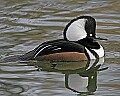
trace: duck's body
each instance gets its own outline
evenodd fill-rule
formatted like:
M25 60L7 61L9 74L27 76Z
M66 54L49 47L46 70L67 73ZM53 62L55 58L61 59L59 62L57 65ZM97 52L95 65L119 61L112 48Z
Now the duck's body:
M39 45L38 47L31 51L19 57L22 60L42 60L59 61L78 61L85 60L96 59L100 58L104 56L104 50L102 46L97 42L94 40L96 37L95 31L96 25L95 19L90 16L81 16L79 17L74 19L69 22L64 30L64 39L61 39L50 41L45 42Z
M85 47L80 44L73 42L69 42L62 39L57 39L59 40L56 40L45 42L40 45L32 51L29 52L24 55L24 58L29 59L45 60L60 61L75 61L86 60L89 58L85 55L87 54L85 48Z
M96 42L92 43L95 45L90 47L87 47L90 45L84 46L81 44L74 42L66 41L62 39L59 39L57 40L45 42L43 43L33 50L23 55L24 59L27 60L43 60L58 61L78 61L85 60L96 59L100 58L104 56L104 52L103 47ZM93 49L91 49L91 47L95 48Z

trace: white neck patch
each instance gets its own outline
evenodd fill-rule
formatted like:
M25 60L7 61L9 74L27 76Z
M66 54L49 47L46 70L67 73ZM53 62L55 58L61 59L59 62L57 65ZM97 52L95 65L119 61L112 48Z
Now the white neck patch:
M71 24L68 28L66 32L66 38L70 41L77 41L86 37L87 36L87 32L85 30L85 23L87 19L79 19L77 20L72 23Z
M100 44L100 48L98 49L91 49L93 50L98 54L99 58L103 57L105 53L104 54L104 50L102 46Z
M103 57L105 53L104 54L104 50L102 46L100 44L100 48L98 49L90 49L92 50L98 54L99 58ZM96 59L96 58L85 46L85 48L87 52L90 57L90 59Z

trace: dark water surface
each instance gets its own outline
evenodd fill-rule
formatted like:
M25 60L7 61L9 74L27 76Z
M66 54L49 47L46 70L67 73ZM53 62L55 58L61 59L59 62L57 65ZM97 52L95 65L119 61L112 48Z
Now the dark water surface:
M105 47L106 55L104 59L104 63L97 61L92 61L90 62L91 67L85 67L90 64L87 62L38 62L34 61L28 62L0 62L0 96L79 96L87 94L91 94L95 96L120 96L120 0L0 0L0 58L12 55L16 55L23 54L33 49L42 42L44 41L62 38L62 33L65 26L70 20L77 16L84 15L90 15L96 18L97 22L97 30L98 36L109 39L106 41L99 42ZM98 65L103 63L103 65L101 66ZM94 63L94 66L91 65Z

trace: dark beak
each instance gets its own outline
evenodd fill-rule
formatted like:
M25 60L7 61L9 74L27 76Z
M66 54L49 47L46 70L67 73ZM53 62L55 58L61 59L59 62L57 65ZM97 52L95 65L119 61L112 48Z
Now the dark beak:
M99 37L95 37L96 40L107 40L109 39Z

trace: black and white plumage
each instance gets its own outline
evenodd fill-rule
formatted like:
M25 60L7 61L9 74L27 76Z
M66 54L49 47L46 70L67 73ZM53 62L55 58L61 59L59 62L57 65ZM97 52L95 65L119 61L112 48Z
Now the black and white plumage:
M94 18L90 16L82 16L78 17L70 21L66 26L64 30L63 35L65 40L73 41L77 41L82 39L88 37L96 38L96 31L95 33L96 27L96 22Z
M17 57L21 60L50 60L71 61L75 61L86 60L100 58L104 56L104 50L102 46L97 42L95 41L96 35L95 28L96 30L96 22L94 18L90 16L80 16L70 21L66 26L64 30L63 35L64 39L61 39L50 41L45 42L41 44L36 48L33 50L21 56L19 56Z
M77 61L81 59L81 58L85 59L87 59L87 56L85 55L80 57L80 58L71 56L67 57L65 56L69 56L65 54L73 55L75 54L80 55L86 52L85 47L80 44L74 42L70 42L66 41L63 39L57 39L59 40L48 41L43 43L36 48L32 51L29 52L24 55L24 58L29 59L45 60L51 60L55 61L53 60L62 61L72 61L70 60L71 58L73 61ZM77 59L75 60L72 59L75 58ZM53 57L50 56L52 55ZM30 58L27 57L29 57L30 55ZM33 54L31 55L29 54ZM31 56L33 57L31 58Z
M83 53L84 51L84 47L82 45L72 42L68 42L62 39L57 39L59 40L55 40L42 43L42 44L35 49L35 54L34 58L36 58L38 56L44 55L57 53L64 52L79 52Z

